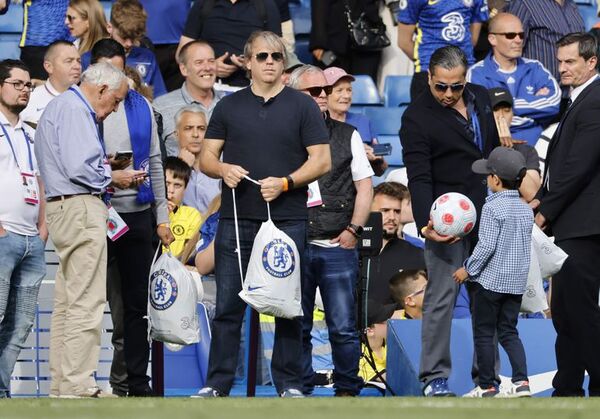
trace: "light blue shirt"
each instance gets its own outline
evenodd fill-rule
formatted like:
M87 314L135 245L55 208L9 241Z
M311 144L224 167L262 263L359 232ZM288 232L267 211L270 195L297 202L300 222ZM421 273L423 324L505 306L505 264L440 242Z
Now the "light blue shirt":
M221 180L211 178L201 172L193 170L187 187L184 193L183 202L184 205L194 207L200 212L204 214L213 199L221 193Z
M81 90L76 86L71 87L80 94L81 98L73 91L68 90L57 97L48 104L38 123L35 136L35 153L42 178L44 182L46 198L64 195L83 194L87 193L98 194L105 192L106 188L111 183L111 169L104 151L90 103L85 98Z

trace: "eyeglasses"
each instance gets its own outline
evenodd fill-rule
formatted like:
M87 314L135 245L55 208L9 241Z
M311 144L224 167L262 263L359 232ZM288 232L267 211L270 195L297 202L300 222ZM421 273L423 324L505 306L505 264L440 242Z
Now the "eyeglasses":
M266 52L260 52L255 55L256 60L259 62L265 62L268 58L270 55L273 60L274 61L278 62L282 62L284 57L283 53L281 52L274 52L270 53Z
M511 40L516 39L514 38L519 37L519 39L523 40L525 36L525 33L523 32L506 32L504 33L492 33L490 34L498 35L502 35L507 38L505 39Z
M448 88L453 92L458 92L464 89L465 85L465 83L456 83L452 84L440 83L435 83L434 87L436 91L441 92L439 93L444 93L446 92Z
M313 97L318 97L321 95L322 91L324 91L326 95L330 95L332 93L333 87L334 86L312 86L314 87L309 87L301 90L309 92L309 94Z
M25 82L20 80L16 81L6 81L6 80L1 83L5 84L9 84L13 85L14 89L18 91L22 91L26 86L27 90L32 91L34 87L32 83L30 82Z

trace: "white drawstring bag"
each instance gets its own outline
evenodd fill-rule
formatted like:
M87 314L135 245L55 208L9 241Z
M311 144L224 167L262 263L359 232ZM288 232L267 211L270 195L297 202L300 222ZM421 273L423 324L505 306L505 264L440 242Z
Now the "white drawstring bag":
M188 345L200 342L199 324L197 312L198 290L195 279L180 261L169 252L164 253L156 260L160 246L154 256L149 281L148 325L150 337L154 340L173 344Z
M526 313L535 313L544 311L548 309L547 297L543 285L543 278L540 271L540 267L535 246L532 239L531 248L530 266L527 281L526 289L523 295L520 311Z
M301 277L300 269L301 261L299 252L295 243L289 236L275 226L271 218L269 205L267 202L268 220L263 223L255 238L245 278L242 282L242 290L239 294L240 298L260 313L288 319L302 316L301 297ZM233 199L237 249L240 277L243 278L240 249L235 190L232 189ZM258 183L248 177L251 182Z
M535 224L532 231L532 242L539 261L539 265L541 272L543 278L549 277L559 272L562 266L568 257L568 255L559 247Z

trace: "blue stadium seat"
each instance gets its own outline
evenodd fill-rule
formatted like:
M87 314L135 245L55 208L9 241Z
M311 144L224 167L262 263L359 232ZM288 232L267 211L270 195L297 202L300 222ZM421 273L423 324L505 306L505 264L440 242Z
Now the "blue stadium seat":
M4 15L0 17L0 34L5 33L16 33L21 34L23 26L23 9L20 5L12 4L8 12ZM0 54L4 55L3 50Z
M583 19L586 31L589 31L598 21L597 13L597 9L596 5L587 5L579 4L578 9Z
M406 108L405 106L391 108L385 107L372 107L364 109L364 114L370 119L372 128L374 133L377 137L379 143L383 144L388 143L392 145L392 154L386 158L388 165L396 167L403 166L402 149L399 137L399 131L401 123L401 118Z
M384 85L384 105L387 107L396 107L400 105L410 104L410 87L412 76L408 75L404 75L390 76L392 75L386 77Z
M353 91L352 98L352 103L355 105L381 105L382 102L375 84L371 77L367 75L356 75L355 80L352 84Z
M299 60L303 63L308 64L312 64L313 60L312 54L309 50L309 41L307 37L296 37L295 52Z
M289 7L290 13L294 26L294 31L295 35L309 35L311 30L311 16L310 1L307 5L300 2L290 2Z
M20 53L19 43L21 35L13 33L9 34L3 33L5 34L0 34L0 60L9 59L19 59Z

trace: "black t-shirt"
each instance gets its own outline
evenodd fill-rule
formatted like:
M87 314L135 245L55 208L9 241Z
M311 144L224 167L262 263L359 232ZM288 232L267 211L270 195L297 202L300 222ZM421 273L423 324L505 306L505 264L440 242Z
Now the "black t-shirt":
M266 25L262 19L255 5L249 0L239 0L233 4L230 0L216 0L213 8L203 22L201 22L204 0L197 0L191 8L184 28L183 35L193 39L201 39L207 41L213 48L217 58L226 52L237 55L243 55L243 51L246 41L254 31L267 30L281 36L281 21L278 7L273 0L263 0L266 14ZM249 85L244 70L239 70L223 81L235 85Z
M389 279L400 270L414 269L421 270L426 270L423 249L417 247L402 239L392 239L384 248L380 254L371 260L369 275L368 298L376 301L382 304L387 304L393 301L389 289Z
M516 151L520 152L525 158L527 170L536 170L540 173L540 161L539 156L535 148L527 144L514 144L513 147Z
M249 171L249 177L258 180L271 176L284 177L299 169L308 158L307 147L319 144L327 144L329 135L322 115L315 101L309 96L290 88L286 87L276 96L265 103L263 98L255 95L249 87L223 98L215 107L206 134L205 138L224 140L223 162L239 165ZM300 187L284 193L270 204L272 220L298 220L307 218L307 187ZM260 193L260 186L243 179L236 189L236 197L238 217L242 219L265 220L267 216L266 204ZM233 218L232 194L230 189L223 182L221 214L221 218Z

